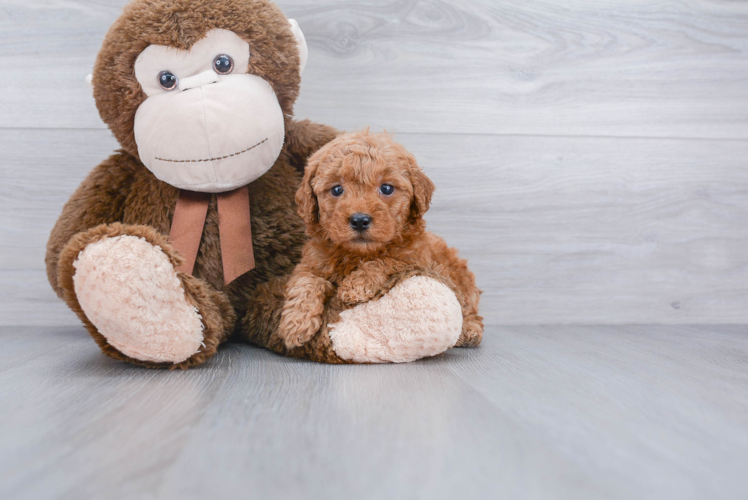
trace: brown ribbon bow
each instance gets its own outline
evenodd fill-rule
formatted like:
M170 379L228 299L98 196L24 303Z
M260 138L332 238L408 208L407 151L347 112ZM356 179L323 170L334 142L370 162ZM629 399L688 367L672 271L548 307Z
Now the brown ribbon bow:
M233 191L217 194L217 200L219 223L219 232L224 280L226 286L237 278L255 267L252 243L249 198L248 188L246 186ZM181 190L177 201L169 236L173 247L185 260L176 270L188 274L192 274L198 252L209 205L211 194L191 191Z

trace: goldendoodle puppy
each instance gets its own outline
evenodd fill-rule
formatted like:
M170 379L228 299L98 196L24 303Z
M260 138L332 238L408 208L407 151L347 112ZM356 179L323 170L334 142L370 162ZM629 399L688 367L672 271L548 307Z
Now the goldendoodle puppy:
M448 247L442 238L428 231L423 216L429 206L435 186L417 164L412 154L385 134L372 134L366 131L342 135L325 146L309 159L303 182L296 195L299 213L305 221L310 239L304 247L300 264L296 267L286 287L286 297L278 332L288 348L299 346L310 340L320 328L326 301L335 293L345 302L351 304L365 302L377 297L390 276L409 268L421 269L439 274L456 294L462 308L463 326L456 346L476 346L481 342L483 329L482 319L478 314L479 290L465 260L458 257L456 249Z

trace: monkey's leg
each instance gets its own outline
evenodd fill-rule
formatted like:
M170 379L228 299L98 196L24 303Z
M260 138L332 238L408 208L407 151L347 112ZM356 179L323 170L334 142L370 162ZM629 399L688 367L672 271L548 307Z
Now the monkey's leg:
M334 352L342 359L358 363L408 362L440 354L455 345L461 333L463 321L461 304L450 287L451 283L437 274L421 270L410 270L391 277L386 291L377 298L341 312L339 321L329 325L329 335Z
M259 287L241 326L243 335L250 341L284 355L330 363L372 363L407 362L426 357L437 355L454 346L462 331L462 313L460 304L448 280L433 272L411 269L393 275L373 300L352 307L336 296L328 301L320 330L310 341L294 349L287 349L277 331L284 299L283 288L288 278L279 278Z
M200 364L215 354L218 345L227 338L233 327L235 315L227 297L203 281L176 271L175 267L181 260L167 242L167 238L149 226L128 226L117 223L96 227L73 237L60 255L58 276L67 304L81 319L104 353L115 358L150 367L169 368L186 368Z

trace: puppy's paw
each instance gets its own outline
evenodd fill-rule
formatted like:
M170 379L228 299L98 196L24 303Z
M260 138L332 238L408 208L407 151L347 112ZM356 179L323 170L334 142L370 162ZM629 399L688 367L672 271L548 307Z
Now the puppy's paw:
M355 304L367 302L377 295L384 285L387 279L387 275L376 271L372 266L367 266L368 262L341 281L338 288L337 295L339 299L348 304Z
M293 310L284 309L278 329L278 335L283 340L286 347L290 349L301 346L313 338L318 331L321 325L321 317L310 317Z
M353 280L345 279L341 284L338 289L337 295L339 299L348 304L356 304L366 302L372 299L379 290L372 285L372 284L362 280Z
M464 319L461 335L455 345L457 347L476 347L481 344L483 333L483 327L482 322L478 319Z

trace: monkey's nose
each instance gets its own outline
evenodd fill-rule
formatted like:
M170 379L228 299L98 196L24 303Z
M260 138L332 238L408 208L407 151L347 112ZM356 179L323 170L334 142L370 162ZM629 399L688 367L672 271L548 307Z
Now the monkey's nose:
M216 82L218 81L218 75L212 70L208 70L196 75L184 78L179 81L179 90L183 91Z
M371 215L360 213L356 213L351 216L349 220L350 225L355 231L362 232L366 231L370 225L372 221Z

